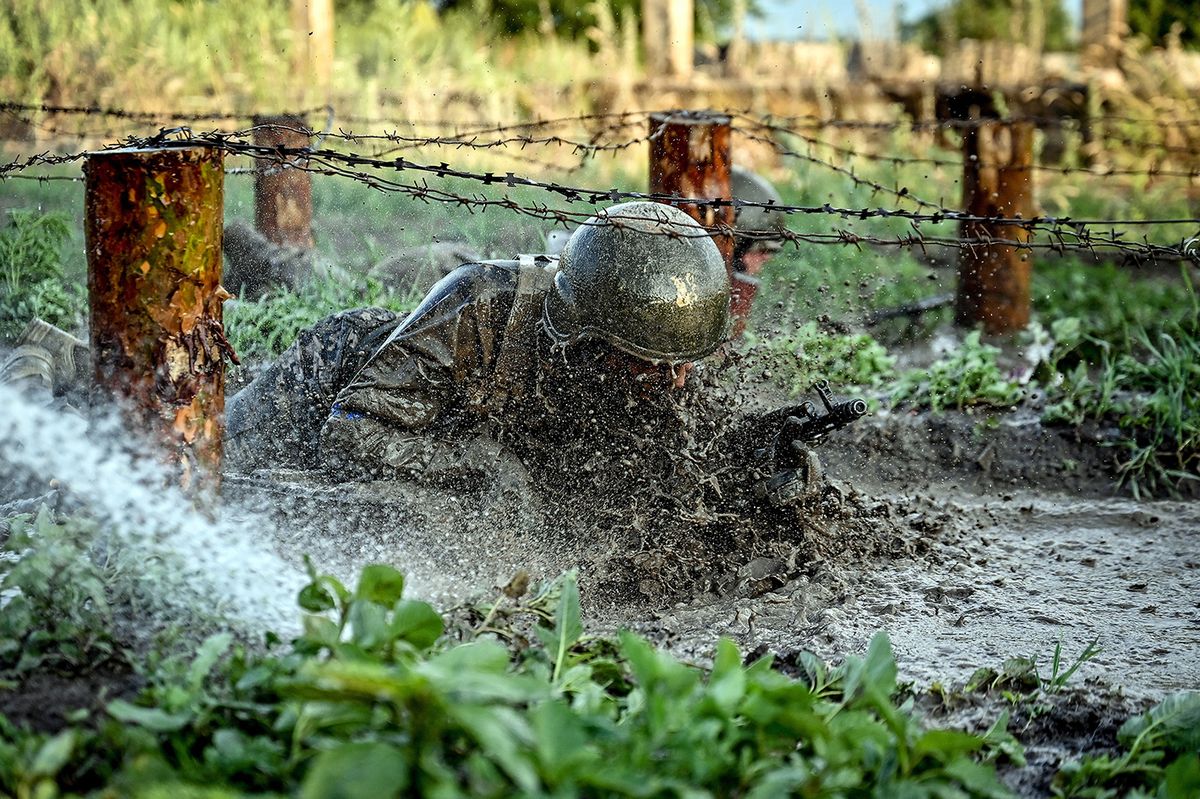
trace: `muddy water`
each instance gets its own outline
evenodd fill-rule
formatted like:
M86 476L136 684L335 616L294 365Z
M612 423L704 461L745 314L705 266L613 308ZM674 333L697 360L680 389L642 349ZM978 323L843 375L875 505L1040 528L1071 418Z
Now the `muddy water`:
M609 595L597 575L619 558L622 540L574 535L546 522L547 510L486 501L478 503L429 489L386 483L333 486L300 482L293 476L232 480L231 495L276 516L280 547L289 558L307 552L348 578L367 561L390 561L408 573L414 590L444 606L484 595L521 568L547 579L567 568L579 567L586 612L594 630L632 627L687 658L703 663L721 634L734 638L746 651L763 648L785 655L807 648L828 659L863 650L876 631L888 632L905 678L919 685L963 682L975 668L1019 655L1035 657L1047 675L1056 642L1070 661L1095 639L1104 650L1072 679L1095 677L1141 697L1200 686L1200 503L1076 497L1046 493L989 494L925 491L915 496L878 487L856 505L886 508L857 518L850 534L878 541L793 550L810 554L807 561L792 563L735 551L717 568L728 573L673 597Z
M828 658L864 650L871 637L882 629L890 636L903 676L919 685L962 682L980 665L996 665L1014 655L1034 656L1047 676L1055 644L1061 642L1068 663L1095 639L1104 651L1078 671L1074 681L1096 676L1135 695L1157 696L1175 689L1200 688L1200 504L1058 497L1041 494L998 499L973 496L926 497L920 502L945 525L929 553L921 557L831 565L760 597L673 608L642 627L681 651L701 657L716 634L731 635L747 648L763 645L780 653L806 648Z

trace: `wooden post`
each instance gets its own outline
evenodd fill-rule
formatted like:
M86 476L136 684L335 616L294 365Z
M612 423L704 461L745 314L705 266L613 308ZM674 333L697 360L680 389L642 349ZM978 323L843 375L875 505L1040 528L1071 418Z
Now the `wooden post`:
M1116 67L1123 39L1127 33L1128 0L1082 0L1082 23L1080 41L1080 59L1083 66L1095 68L1111 68Z
M121 405L132 427L159 441L185 489L219 488L224 406L224 357L233 355L222 327L222 302L227 295L221 287L224 178L222 153L216 149L198 147L183 149L119 149L92 153L85 162L85 232L88 262L93 405L111 398Z
M966 128L963 139L964 167L963 193L965 213L975 216L1031 218L1034 214L1032 156L1034 126L1028 122L985 122ZM1030 319L1030 283L1032 264L1030 251L1005 244L972 244L960 249L956 302L956 322L967 327L982 323L988 334L1006 333L1024 328ZM1030 239L1031 232L1019 225L965 222L960 226L963 239L1005 239L1023 243Z
M676 79L686 81L691 79L694 66L694 9L693 0L667 0L668 5L667 20L667 39L669 74Z
M278 245L311 249L314 245L312 233L312 188L311 173L299 168L289 158L256 158L255 187L255 225L265 238ZM297 116L282 116L255 118L254 144L263 147L305 148L311 144L306 123Z
M653 78L665 76L682 80L690 80L694 65L694 0L642 0L642 36L647 76Z
M731 132L729 116L710 112L676 111L651 114L650 122L649 189L651 193L704 199L731 199L730 176L730 152ZM720 208L702 207L692 203L673 203L701 224L711 228L721 224L734 225L734 210L731 205ZM717 234L714 238L729 267L732 263L733 237Z
M667 54L664 45L666 38L666 17L665 0L642 0L641 24L644 66L647 77L656 77L667 73Z
M334 17L333 0L291 0L293 27L296 33L297 49L295 55L295 74L306 88L304 94L311 98L310 92L315 90L319 102L329 103L331 99L332 72L334 49Z

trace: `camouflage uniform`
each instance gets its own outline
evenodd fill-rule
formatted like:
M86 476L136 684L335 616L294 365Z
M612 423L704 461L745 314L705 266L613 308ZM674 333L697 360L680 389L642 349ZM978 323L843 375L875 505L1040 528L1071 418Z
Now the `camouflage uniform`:
M501 351L522 351L530 355L517 382L529 382L537 355L536 324L511 318L520 267L516 260L465 264L437 284L413 313L403 316L377 309L362 309L335 314L306 331L267 371L227 402L227 456L230 466L243 469L271 465L311 468L322 466L341 478L403 477L437 481L490 469L504 457L498 444L482 429L499 407L500 387L509 383L496 374ZM527 269L544 270L545 262Z

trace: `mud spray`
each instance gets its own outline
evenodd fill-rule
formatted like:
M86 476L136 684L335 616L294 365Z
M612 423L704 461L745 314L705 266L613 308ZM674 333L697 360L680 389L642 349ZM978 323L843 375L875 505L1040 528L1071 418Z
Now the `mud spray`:
M766 648L783 656L806 649L828 658L863 650L875 631L889 632L904 676L919 685L962 681L978 666L994 666L1017 654L1047 659L1058 642L1071 657L1096 638L1105 651L1075 678L1099 677L1136 695L1153 696L1200 684L1200 502L1136 502L1100 496L1112 483L1030 492L1040 481L1019 470L1044 443L1010 431L996 437L1003 446L986 482L971 478L974 460L955 467L937 447L946 430L916 418L864 420L855 432L828 442L822 457L849 490L837 511L769 525L741 517L708 527L675 508L650 512L645 487L616 479L636 472L616 460L568 484L576 504L547 503L520 486L498 485L477 493L390 482L333 484L312 473L265 472L226 476L222 517L215 522L191 511L186 500L166 488L160 471L80 420L37 407L0 386L0 464L33 475L42 487L57 478L101 525L104 546L122 551L162 612L178 616L215 606L244 625L286 631L295 623L302 554L347 580L366 562L389 562L409 575L411 593L444 606L486 593L521 569L541 579L578 567L591 628L632 627L679 654L704 661L719 635L731 636L747 651ZM934 463L942 470L942 482L932 485L919 466ZM1014 488L1002 468L1011 454ZM579 493L594 476L596 491Z

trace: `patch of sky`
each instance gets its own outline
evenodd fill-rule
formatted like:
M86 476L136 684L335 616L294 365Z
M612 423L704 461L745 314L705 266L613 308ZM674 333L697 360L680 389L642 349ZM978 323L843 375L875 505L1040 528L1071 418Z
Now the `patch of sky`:
M902 3L891 0L860 0L854 3L843 0L759 0L761 15L747 20L746 29L747 37L753 40L804 40L821 41L835 39L851 39L859 37L864 28L859 19L861 12L870 13L869 29L878 36L896 28L895 20L912 21L945 4L945 0L908 0ZM1066 0L1067 13L1076 21L1080 18L1082 0Z

